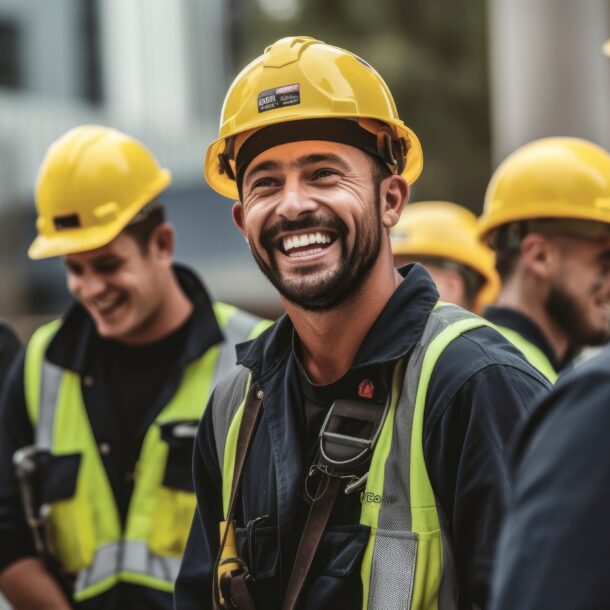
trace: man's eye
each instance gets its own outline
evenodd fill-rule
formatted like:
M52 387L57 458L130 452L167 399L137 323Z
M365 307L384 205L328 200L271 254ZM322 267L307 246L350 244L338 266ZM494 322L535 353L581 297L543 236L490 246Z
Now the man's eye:
M318 179L322 179L330 177L334 177L338 176L338 172L335 170L327 168L321 168L323 169L316 170L311 178L315 180Z
M109 263L98 264L95 268L98 273L106 274L110 274L116 272L120 266L120 262L107 262Z
M81 266L76 264L66 263L66 267L69 274L78 276L82 274L83 270Z
M255 181L252 186L250 190L254 190L258 188L272 187L277 185L277 180L273 178L269 177L264 177L266 178L261 178Z

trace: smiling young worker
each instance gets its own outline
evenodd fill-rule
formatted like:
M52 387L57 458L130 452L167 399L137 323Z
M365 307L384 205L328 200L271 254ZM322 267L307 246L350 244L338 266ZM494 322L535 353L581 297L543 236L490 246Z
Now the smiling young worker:
M34 333L24 357L14 367L0 407L0 587L17 610L81 608L147 610L172 608L172 590L195 505L191 473L191 457L195 428L214 384L234 367L234 343L255 335L264 324L257 318L222 303L212 303L199 279L188 268L172 264L175 236L156 197L171 183L171 176L140 142L111 128L84 126L72 129L51 145L41 167L37 183L38 235L28 251L32 259L63 255L69 288L76 301L63 319L43 326ZM29 487L35 499L34 512L46 515L46 532L31 536L20 503L20 482L12 467L15 458L22 474L30 461L37 465ZM24 447L34 447L33 455L24 459Z
M480 220L480 235L496 252L496 266L503 281L497 305L486 309L485 317L496 325L551 381L555 381L559 372L584 345L601 345L610 339L610 154L596 144L576 138L558 137L542 139L528 144L513 153L498 168L492 177L486 194L484 210Z
M280 39L243 70L226 94L219 139L209 147L204 169L209 185L234 200L233 216L262 271L278 290L288 313L255 341L238 346L241 369L216 388L198 432L194 461L198 507L174 596L178 610L210 608L219 602L258 609L301 608L485 608L494 546L508 490L503 446L533 397L548 385L495 330L485 327L485 322L454 306L437 306L438 292L421 265L404 267L401 275L394 269L389 237L422 166L422 152L415 134L399 119L390 92L376 71L355 55L308 37ZM235 521L225 529L220 584L217 588L214 565L220 548L219 522ZM239 466L248 445L243 472Z

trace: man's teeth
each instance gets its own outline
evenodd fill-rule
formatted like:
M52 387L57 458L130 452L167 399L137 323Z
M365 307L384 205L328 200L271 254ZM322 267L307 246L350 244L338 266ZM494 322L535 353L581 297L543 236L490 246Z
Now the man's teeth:
M289 236L283 238L282 242L284 250L287 252L295 248L304 247L315 244L323 244L330 243L331 239L330 235L319 232L312 233Z
M101 312L103 313L108 310L112 309L119 301L120 297L116 296L111 298L99 299L94 302L95 307Z

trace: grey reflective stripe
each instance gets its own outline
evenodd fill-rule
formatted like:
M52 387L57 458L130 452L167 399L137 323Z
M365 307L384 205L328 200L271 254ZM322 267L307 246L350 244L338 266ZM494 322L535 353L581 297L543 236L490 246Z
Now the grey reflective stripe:
M137 541L123 541L124 546L123 563L121 567L121 573L128 573L145 575L164 582L174 583L178 575L181 562L181 557L160 556L152 552L145 542Z
M181 561L181 557L164 557L154 554L144 541L122 541L109 544L99 548L96 552L90 567L79 572L75 582L75 594L81 599L86 598L86 590L99 584L106 580L116 581L121 580L121 574L133 574L146 576L165 583L173 584L177 578Z
M78 572L74 587L75 595L86 589L107 579L116 577L121 564L122 542L114 542L98 548L95 553L92 563L89 567Z
M261 322L261 319L241 310L237 310L222 329L225 339L221 346L213 375L211 387L213 388L233 370L236 368L236 356L235 345L248 340L255 326Z
M243 400L246 393L250 372L247 368L241 367L234 367L234 371L233 375L222 382L214 389L213 400L211 405L215 442L221 474L223 470L225 446L230 425L236 412Z
M58 401L59 390L64 372L63 369L44 360L41 368L40 391L38 415L38 420L36 424L36 445L39 450L50 451L53 445L53 436L54 422Z
M453 323L474 316L458 307L443 304L431 312L421 337L408 358L399 400L396 408L391 446L384 468L383 498L393 498L392 502L382 501L378 519L378 526L373 553L368 605L368 610L380 610L388 608L410 609L417 552L417 536L412 530L410 487L410 462L412 429L417 392L421 377L424 358L428 347L437 335ZM447 543L446 520L438 507L443 551L443 572L438 599L443 601L442 610L457 608L457 594L454 562ZM488 325L482 319L480 325Z

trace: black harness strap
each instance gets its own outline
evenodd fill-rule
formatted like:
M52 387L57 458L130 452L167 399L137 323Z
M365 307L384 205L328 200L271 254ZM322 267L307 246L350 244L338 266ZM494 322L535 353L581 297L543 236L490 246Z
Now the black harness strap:
M321 496L318 495L311 505L305 527L298 547L283 604L283 610L292 610L296 607L298 600L312 563L342 483L342 479L335 477L330 477L326 482L323 477L318 486L327 485Z

